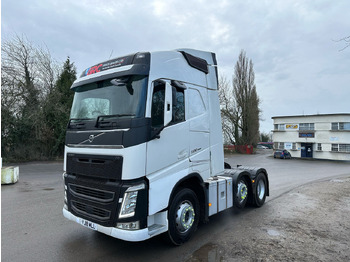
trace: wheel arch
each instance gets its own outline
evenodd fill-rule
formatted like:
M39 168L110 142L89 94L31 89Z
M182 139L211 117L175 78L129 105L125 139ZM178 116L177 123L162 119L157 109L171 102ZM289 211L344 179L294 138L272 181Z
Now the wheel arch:
M258 184L256 180L258 176L259 175L261 174L265 176L266 182L266 189L265 187L266 192L266 196L269 196L269 181L267 171L263 168L257 168L252 176L252 194L249 196L248 201L249 204L255 206L256 193L256 189L258 185Z
M200 219L203 223L208 221L208 197L205 190L205 184L201 176L197 173L192 173L184 177L177 182L172 190L172 191L169 198L167 209L169 209L171 202L178 191L183 188L188 188L192 190L196 195L198 199L200 207Z
M265 176L266 180L266 196L269 196L269 184L268 175L266 169L262 168L256 168L241 166L237 166L237 168L234 168L230 170L225 171L232 176L233 184L234 188L233 193L236 194L235 190L237 183L238 180L243 176L245 179L247 183L248 189L248 203L253 205L254 201L256 192L256 186L255 180L260 173L261 173Z
M248 201L250 204L250 199L253 199L253 186L251 178L251 174L246 170L239 170L239 172L235 172L232 177L233 195L233 197L234 199L237 193L237 184L240 179L243 178L247 184L248 190Z
M255 179L260 173L264 174L264 175L266 179L266 196L269 196L269 182L268 175L266 169L262 168L261 168L257 169L257 170L253 179L255 180ZM256 186L256 183L254 183L254 186Z

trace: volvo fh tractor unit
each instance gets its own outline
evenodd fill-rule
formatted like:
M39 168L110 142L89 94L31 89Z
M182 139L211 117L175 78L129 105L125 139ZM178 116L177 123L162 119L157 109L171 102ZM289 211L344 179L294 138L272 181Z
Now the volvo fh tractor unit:
M124 56L97 64L85 70L73 84L71 88L75 93L66 133L64 167L64 182L65 194L63 213L66 218L89 228L126 241L142 241L163 233L167 234L172 243L179 245L188 240L196 230L199 221L207 222L209 217L231 207L243 208L247 203L259 207L263 205L269 193L268 174L264 168L253 168L240 166L232 168L224 162L221 120L218 93L218 77L216 57L214 53L188 49L180 49L172 51L142 52Z

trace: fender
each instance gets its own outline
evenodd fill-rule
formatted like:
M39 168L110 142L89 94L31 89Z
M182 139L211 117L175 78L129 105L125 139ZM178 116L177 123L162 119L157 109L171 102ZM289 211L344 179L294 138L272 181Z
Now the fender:
M230 169L225 169L225 175L228 175L232 177L233 184L234 188L234 192L232 193L237 194L235 185L237 184L238 179L242 177L243 175L248 183L248 185L250 190L248 201L251 205L253 202L254 197L255 199L256 190L256 186L255 179L258 175L258 174L262 173L265 175L267 184L266 187L266 196L269 196L269 182L267 173L265 169L264 168L260 168L244 166L238 165L237 167Z
M208 195L204 192L206 192L206 189L205 184L201 176L197 173L192 173L184 177L177 182L172 190L168 203L168 207L169 209L170 203L179 188L188 188L194 191L196 194L200 203L200 209L201 213L200 217L203 222L208 222L208 212L209 208L207 204L208 202Z
M225 169L225 175L228 175L233 178L232 179L233 193L233 197L234 199L237 194L237 182L243 177L247 183L248 189L248 201L251 197L252 199L252 192L254 192L251 178L251 174L247 171L245 170L231 169L229 174L227 173Z
M253 167L243 166L239 165L235 168L231 169L231 170L235 170L236 172L243 171L247 171L250 175L250 177L251 181L255 180L255 179L259 173L263 173L264 174L266 178L267 186L266 191L267 189L266 195L269 196L269 182L267 172L265 168ZM253 183L253 188L255 192L255 187L256 187L255 183Z

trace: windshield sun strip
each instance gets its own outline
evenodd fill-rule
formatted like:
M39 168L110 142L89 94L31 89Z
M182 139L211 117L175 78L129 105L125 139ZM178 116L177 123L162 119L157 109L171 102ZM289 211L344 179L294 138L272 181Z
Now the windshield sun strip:
M73 83L73 87L74 86L83 81L90 80L90 79L105 75L106 73L106 71L102 71L97 73L85 76L78 79ZM108 74L111 74L120 72L130 70L135 65L127 65L125 66L124 66L113 69L108 70Z

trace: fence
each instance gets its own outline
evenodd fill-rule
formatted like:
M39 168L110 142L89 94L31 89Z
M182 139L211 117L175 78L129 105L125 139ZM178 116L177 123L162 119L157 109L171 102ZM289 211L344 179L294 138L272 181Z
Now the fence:
M253 154L253 146L251 145L224 145L224 150L232 152L236 152L244 154Z

